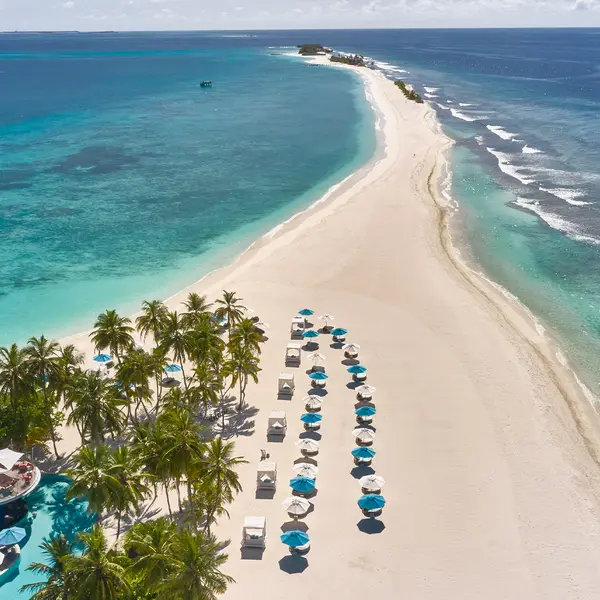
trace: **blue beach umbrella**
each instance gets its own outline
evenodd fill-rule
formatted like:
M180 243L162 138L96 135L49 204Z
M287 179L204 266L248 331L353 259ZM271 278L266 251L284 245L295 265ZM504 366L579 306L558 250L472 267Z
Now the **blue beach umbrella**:
M280 538L283 543L291 547L298 547L303 546L309 543L310 541L308 534L303 531L299 530L290 530L280 535Z
M318 371L309 374L309 378L312 380L319 381L323 381L328 379L328 375L325 373Z
M319 332L311 329L311 330L304 331L302 335L304 338L308 338L310 339L319 337Z
M298 311L299 316L300 315L305 316L310 316L314 314L314 310L308 308L304 308Z
M93 361L101 363L106 363L112 360L112 356L108 354L102 353L93 357Z
M348 332L347 330L343 328L338 327L333 329L332 329L330 333L334 336L337 337L341 336L345 336Z
M363 496L358 500L358 504L361 509L369 511L373 511L382 509L386 503L384 497L378 494L368 494Z
M176 364L169 364L164 367L164 371L170 373L178 372L182 371L182 367L180 365Z
M17 527L13 527L4 530L0 532L0 546L9 546L20 543L26 536L26 532L25 529Z
M366 372L367 368L361 365L353 365L349 367L348 366L347 372L353 374L362 374Z
M375 415L376 411L375 407L369 406L361 406L355 410L355 414L360 417L371 417Z
M310 424L314 424L319 422L323 419L321 414L313 413L307 413L302 415L300 419L303 423Z
M356 458L362 459L366 459L373 458L376 453L372 448L363 446L359 447L353 449L351 453Z
M307 477L299 476L300 477L295 477L290 480L290 485L293 490L300 493L307 493L312 492L315 488L315 480Z

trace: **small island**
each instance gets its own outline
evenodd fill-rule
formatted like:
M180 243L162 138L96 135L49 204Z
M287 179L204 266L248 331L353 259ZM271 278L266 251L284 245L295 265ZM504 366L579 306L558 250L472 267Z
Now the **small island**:
M407 85L404 81L400 80L396 80L394 83L402 92L406 98L413 101L417 103L422 103L424 102L421 96L411 87Z
M300 50L297 52L301 55L308 56L324 55L329 54L333 51L332 50L319 44L303 44L298 46Z

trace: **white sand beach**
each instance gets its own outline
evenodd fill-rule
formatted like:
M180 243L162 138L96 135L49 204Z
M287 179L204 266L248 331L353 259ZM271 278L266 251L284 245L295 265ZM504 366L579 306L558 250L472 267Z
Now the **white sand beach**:
M261 239L233 265L216 272L167 301L175 309L191 290L216 298L223 289L234 290L271 326L263 353L260 384L249 387L247 402L259 411L243 423L235 440L237 452L250 462L239 470L244 489L215 531L221 539L231 539L225 571L237 579L224 597L270 600L285 598L378 598L422 600L568 600L597 598L600 594L600 502L597 416L567 369L554 359L555 349L518 305L460 263L448 239L447 210L434 188L447 143L429 106L408 102L393 84L374 71L360 70L380 119L382 151L377 159L353 175L328 198ZM365 522L356 503L361 494L352 459L355 396L341 351L330 347L330 336L319 337L329 378L324 404L314 510L305 519L312 546L305 559L291 556L279 539L282 525L290 520L282 506L298 452L294 444L302 430L303 397L309 389L308 359L295 369L296 391L291 401L277 399L277 378L283 367L291 318L304 306L335 315L334 324L349 329L348 340L361 345L360 361L368 368L368 383L377 387L373 470L386 479L382 531ZM267 517L267 546L261 560L243 560L240 551L242 522L249 514ZM278 464L278 488L273 499L255 498L256 468L263 447ZM286 410L289 428L283 443L266 442L266 424L270 410ZM77 344L91 361L92 349L85 333L60 342ZM75 431L63 429L62 451L72 450L79 440Z

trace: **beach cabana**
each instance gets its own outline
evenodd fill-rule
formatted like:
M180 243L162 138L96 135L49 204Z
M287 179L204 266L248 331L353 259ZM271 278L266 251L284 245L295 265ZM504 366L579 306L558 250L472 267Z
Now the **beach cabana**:
M243 526L242 542L242 546L246 547L263 548L266 546L266 518L264 517L249 516L245 518Z
M320 445L318 441L308 438L304 438L298 440L295 444L298 449L304 454L318 454Z
M312 395L307 395L303 400L305 403L305 407L307 411L320 411L323 403L323 399L321 397Z
M292 321L290 329L290 335L292 339L296 339L301 338L306 329L306 324L305 320L301 317L295 317Z
M278 381L278 392L280 396L293 396L294 390L295 390L294 375L289 373L280 373Z
M345 337L348 332L345 328L339 328L339 327L331 330L331 332L330 332L333 337L333 341L336 342L341 343L345 342Z
M360 345L351 343L343 345L342 349L346 358L351 359L357 359L360 349Z
M373 474L362 477L359 482L362 490L363 494L379 494L385 484L385 481L383 477Z
M277 466L276 462L261 461L258 466L257 471L257 490L276 490L277 470Z
M358 398L361 400L371 400L374 393L375 393L376 389L375 387L367 384L364 384L356 388Z
M289 342L286 347L285 358L285 366L300 366L301 364L302 345L298 343L294 342Z
M324 388L326 385L326 380L328 379L328 375L321 371L316 371L318 372L313 372L309 374L309 378L311 379L311 383L313 387Z
M268 417L267 436L285 436L287 428L286 413L283 411L272 411Z

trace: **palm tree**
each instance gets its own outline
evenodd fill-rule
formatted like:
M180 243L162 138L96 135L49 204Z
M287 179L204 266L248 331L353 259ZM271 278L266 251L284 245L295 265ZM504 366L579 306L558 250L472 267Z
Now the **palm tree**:
M239 385L239 397L238 410L244 409L246 387L250 379L258 384L258 373L260 372L259 361L250 348L245 348L238 345L230 345L230 357L225 366L225 373L232 378L232 386Z
M189 329L193 328L197 319L202 315L210 313L210 311L212 304L208 302L206 296L193 292L188 295L188 299L182 303L187 310L183 314L184 325Z
M25 350L26 356L26 366L28 371L35 379L42 389L44 401L44 406L55 454L58 458L58 453L56 445L56 437L52 413L54 406L51 406L49 394L49 380L56 379L60 364L59 352L60 348L59 343L47 340L43 335L39 338L33 337L29 339Z
M59 352L59 362L62 370L71 376L81 364L82 365L84 361L84 356L73 344L69 344L62 347Z
M173 562L175 551L174 546L177 534L177 527L175 523L162 517L155 520L136 524L125 534L124 547L131 559L129 570L140 579L144 588L153 589L166 577L170 570Z
M134 387L137 397L137 404L135 412L136 419L138 408L141 403L149 419L149 415L144 402L144 401L150 398L151 394L149 379L156 375L155 361L151 355L141 349L134 349L129 352L117 367L116 374L116 379L128 395L130 389Z
M230 332L230 342L243 348L248 348L256 354L261 354L262 335L257 330L254 322L250 319L244 318Z
M107 431L113 436L117 435L123 430L125 423L125 417L121 409L123 402L117 397L117 391L113 382L101 376L97 371L88 370L74 375L70 384L67 385L66 392L65 407L70 411L67 421L69 425L76 424L81 436L82 444L86 444L86 438L94 445L104 442Z
M81 448L73 458L73 464L66 472L67 476L73 480L65 495L67 501L77 497L85 497L88 502L88 511L98 514L99 522L104 511L112 509L121 491L122 484L116 476L110 472L111 462L109 448L103 444L95 447L85 446Z
M135 344L132 335L134 328L130 325L131 321L128 317L120 317L115 310L107 310L106 312L99 315L94 325L94 331L89 335L97 350L103 350L108 348L120 363L120 353L128 350Z
M215 315L219 320L226 319L226 326L230 328L243 319L244 311L248 309L241 304L242 299L235 296L235 292L228 292L223 290L223 299L217 299L215 303L219 305L215 311Z
M220 335L219 327L213 319L211 315L205 313L196 318L193 329L189 331L188 337L189 341L188 354L190 358L197 362L207 361L214 351L224 352L225 344Z
M147 484L150 475L141 470L142 460L127 446L120 446L113 451L109 458L108 472L118 480L120 485L118 493L113 502L113 507L117 513L117 528L116 537L118 540L120 533L122 516L133 511L139 514L139 508L142 501L150 495L150 489Z
M175 598L179 600L215 600L226 591L228 584L234 582L233 578L223 573L220 569L227 560L227 555L220 552L220 545L214 537L201 534L194 534L186 530L179 533L175 542L171 568L158 589L157 600L171 600Z
M22 585L21 591L33 593L30 600L68 600L72 597L70 593L68 577L69 573L67 567L69 559L73 557L74 546L64 535L52 536L41 544L42 552L45 557L45 562L41 563L34 562L27 567L26 571L31 571L43 577L44 581Z
M131 592L131 586L127 577L122 558L116 551L109 549L108 543L103 530L99 524L95 524L90 532L82 532L78 534L78 538L83 547L83 552L72 557L69 561L70 576L73 580L75 595L70 597L79 600L117 600L128 597Z
M188 385L185 373L184 365L190 346L190 342L183 319L176 311L171 311L166 315L164 328L159 346L164 353L172 355L174 360L181 364L185 388L187 389Z
M169 471L176 484L180 509L181 511L181 502L179 486L182 479L186 479L189 497L191 498L191 475L196 465L203 455L205 444L201 434L204 429L193 419L192 415L187 409L177 408L168 411L159 417L157 424L161 450L161 463L168 466Z
M22 348L20 349L16 344L12 344L8 349L4 347L0 348L0 392L9 396L12 409L17 411L17 400L23 395L31 390L31 380L26 363L27 355L26 350Z
M138 331L144 340L151 333L156 344L158 343L163 325L164 319L168 312L167 307L160 301L154 300L152 301L144 301L142 304L142 314L136 320L136 326Z
M216 405L219 399L220 382L217 374L211 362L203 361L197 365L194 371L194 376L192 380L192 384L188 390L187 397L190 409L197 410L200 406L202 409L203 417L205 417L209 407L212 405Z
M234 494L241 492L242 488L235 468L248 462L241 457L233 456L234 448L234 442L224 442L220 436L207 444L201 466L202 482L211 488L213 493L209 494L210 502L207 510L206 527L210 533L210 526L216 513L222 511L226 513L224 506L234 500Z

